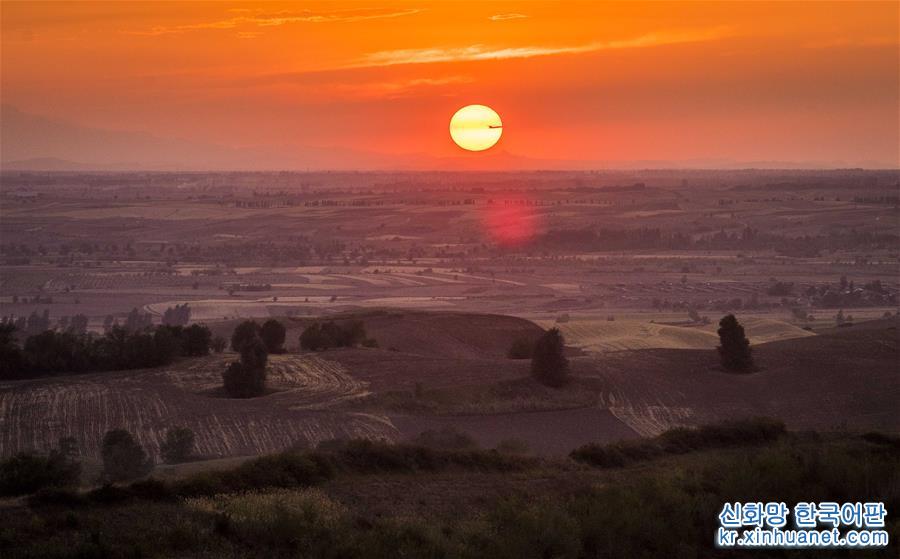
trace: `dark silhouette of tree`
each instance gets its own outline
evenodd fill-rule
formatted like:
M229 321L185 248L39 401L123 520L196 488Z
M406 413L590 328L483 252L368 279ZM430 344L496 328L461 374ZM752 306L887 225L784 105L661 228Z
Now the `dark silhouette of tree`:
M24 365L23 355L15 335L15 325L8 323L0 324L0 379L7 379L14 378L19 375Z
M193 431L187 428L172 428L166 431L166 438L159 448L164 461L168 464L174 464L187 461L193 455L195 440L195 435Z
M162 322L164 325L175 326L186 326L190 321L191 311L187 303L167 308L164 312Z
M542 384L552 387L560 387L566 383L569 371L568 362L564 355L564 340L558 328L552 328L543 334L534 345L532 353L531 371L536 380Z
M302 349L310 351L315 351L327 348L327 342L322 333L320 323L315 322L303 330L299 338L299 342Z
M284 353L284 344L286 336L286 328L278 321L274 319L270 319L263 324L260 330L260 336L265 344L268 352L271 354L277 354Z
M366 342L371 346L377 346L377 341L368 339L363 321L353 320L340 324L330 321L323 323L314 322L304 330L299 339L302 349L313 351L335 347L352 347Z
M182 336L182 354L186 356L204 356L209 354L212 334L207 326L200 324L194 324L183 329Z
M752 358L750 344L745 335L744 329L732 313L720 319L718 332L720 343L718 349L722 365L726 370L738 372L750 372L754 366Z
M152 316L148 313L142 313L135 306L126 317L125 329L129 332L139 332L152 327Z
M246 341L241 342L241 360L232 362L223 374L223 387L228 395L235 398L248 398L262 395L265 390L267 357L268 357L265 344L257 334Z
M144 450L127 430L121 429L107 431L104 437L102 445L102 457L104 466L103 477L109 481L120 481L140 477L150 472L153 466Z
M237 326L234 330L231 337L231 349L237 352L242 352L242 346L249 341L259 336L260 330L259 326L255 321L247 320Z
M82 335L87 333L88 321L88 317L85 315L80 313L73 316L70 321L68 326L67 331L73 334Z

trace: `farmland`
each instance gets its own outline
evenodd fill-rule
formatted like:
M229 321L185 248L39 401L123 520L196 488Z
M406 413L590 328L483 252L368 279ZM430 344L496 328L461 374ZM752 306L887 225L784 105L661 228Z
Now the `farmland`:
M898 281L896 171L629 171L501 173L150 173L146 175L6 172L0 197L0 314L28 336L30 327L63 330L78 316L96 336L135 313L158 325L169 310L187 305L190 323L203 323L225 340L242 320L276 318L287 327L285 354L270 357L266 395L236 402L221 394L221 372L238 356L231 352L183 360L159 369L0 382L0 454L51 447L60 436L75 435L85 456L96 461L104 431L125 426L156 457L166 428L186 425L197 433L197 455L217 459L263 453L340 438L407 440L426 430L457 427L488 448L515 438L539 454L559 454L586 442L655 435L667 428L751 415L777 416L793 428L898 429L898 416L888 403L897 394L895 318L900 290ZM573 381L558 390L540 386L531 379L528 360L507 358L511 344L555 327L565 336ZM298 335L316 319L361 319L378 348L344 348L312 353L300 351ZM717 370L718 319L736 312L753 347L760 371L744 377Z

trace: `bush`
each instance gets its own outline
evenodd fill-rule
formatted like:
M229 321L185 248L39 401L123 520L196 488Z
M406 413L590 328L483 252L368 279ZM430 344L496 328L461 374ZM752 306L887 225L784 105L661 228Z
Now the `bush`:
M303 556L320 557L332 555L334 548L342 542L341 533L350 526L348 514L344 507L317 490L290 491L281 490L261 494L253 493L238 495L219 495L212 498L200 498L187 500L188 507L203 512L221 515L228 519L230 531L252 546L283 547L302 550Z
M358 320L353 320L340 324L330 321L324 323L314 322L303 331L299 339L301 348L310 351L314 351L336 347L352 347L360 344L367 340L367 336L363 322Z
M412 440L412 444L429 448L451 450L460 450L473 449L479 446L472 437L451 427L444 427L438 430L427 430L419 434Z
M146 453L129 432L123 429L115 429L107 432L104 437L102 447L103 469L103 478L109 481L120 481L140 477L150 472L153 466Z
M159 480L152 478L138 481L131 484L128 489L131 495L137 498L156 501L172 501L176 497L170 486Z
M533 350L531 368L532 374L537 381L546 386L553 387L562 387L567 381L569 369L567 360L564 355L564 340L558 328L552 328L543 334L534 345Z
M81 464L71 460L58 450L52 450L47 457L29 453L20 453L10 458L0 461L0 495L7 496L14 496L28 494L47 488L58 488L78 485L81 469Z
M72 508L83 506L87 504L87 499L75 490L50 487L39 490L28 498L28 504L30 507L49 506L54 506Z
M753 363L749 341L745 335L744 329L733 315L727 315L720 320L718 332L720 343L718 348L722 365L726 370L738 372L750 372L753 368Z
M129 489L112 485L108 483L100 487L90 491L85 495L90 502L103 505L117 505L132 500L134 496Z
M173 489L174 493L181 496L213 495L230 492L251 491L275 487L287 488L312 486L332 478L334 474L334 466L327 457L314 453L306 454L287 452L278 454L264 456L244 463L232 470L202 472L175 483Z
M513 342L507 353L507 357L511 359L528 359L532 357L533 349L533 343L529 340L520 338Z
M270 319L263 324L260 330L260 336L264 343L269 354L279 354L284 353L284 344L286 336L286 328L278 321L274 319Z
M472 550L476 556L500 559L541 558L578 558L581 547L579 527L575 520L559 505L548 501L532 504L510 499L500 503L487 517L490 537L477 540Z
M500 441L496 446L497 452L510 455L528 455L531 451L527 442L516 438L511 438Z
M642 439L617 442L605 445L593 444L585 445L572 451L570 455L574 460L602 468L621 467L633 462L648 460L666 454L680 454L703 449L759 444L774 441L786 433L785 425L781 421L765 418L731 421L701 426L696 428L677 428L669 430L652 439Z
M161 444L160 449L161 454L164 460L167 464L174 464L187 461L191 456L193 452L195 440L195 435L192 430L185 428L173 428L166 431L166 440Z

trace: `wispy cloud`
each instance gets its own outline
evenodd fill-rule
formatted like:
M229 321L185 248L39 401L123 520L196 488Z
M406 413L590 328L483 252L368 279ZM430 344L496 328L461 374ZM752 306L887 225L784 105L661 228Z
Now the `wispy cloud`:
M478 44L461 47L389 50L370 53L355 62L351 67L383 66L461 61L477 61L535 57L542 56L588 53L609 50L652 47L684 43L712 41L735 35L729 27L713 27L715 28L659 32L650 33L627 39L592 43L574 46L544 46L494 47Z
M499 14L493 15L488 18L492 21L502 21L519 19L523 19L528 17L527 15L519 13L505 13L503 14Z
M275 27L295 23L347 23L378 19L393 18L414 15L424 11L420 9L393 10L381 8L368 8L364 9L343 10L328 12L317 12L309 10L269 12L258 11L252 12L247 9L236 9L231 12L239 14L225 19L203 22L165 26L155 26L148 29L123 31L128 34L150 36L169 35L201 30L229 30L241 27L254 27L258 28ZM249 31L242 31L237 34L242 38L252 38Z
M345 97L364 98L397 98L410 96L423 89L431 89L443 86L470 83L474 81L470 76L454 75L437 78L415 78L403 80L382 82L366 82L354 84L335 84L331 87L333 92Z

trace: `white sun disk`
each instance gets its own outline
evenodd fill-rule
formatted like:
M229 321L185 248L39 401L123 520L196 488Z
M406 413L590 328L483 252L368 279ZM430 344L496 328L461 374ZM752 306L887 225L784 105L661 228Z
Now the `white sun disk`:
M495 145L499 140L502 134L502 122L498 114L492 109L484 105L468 105L458 110L451 119L449 128L451 137L458 146L469 151L484 151Z

